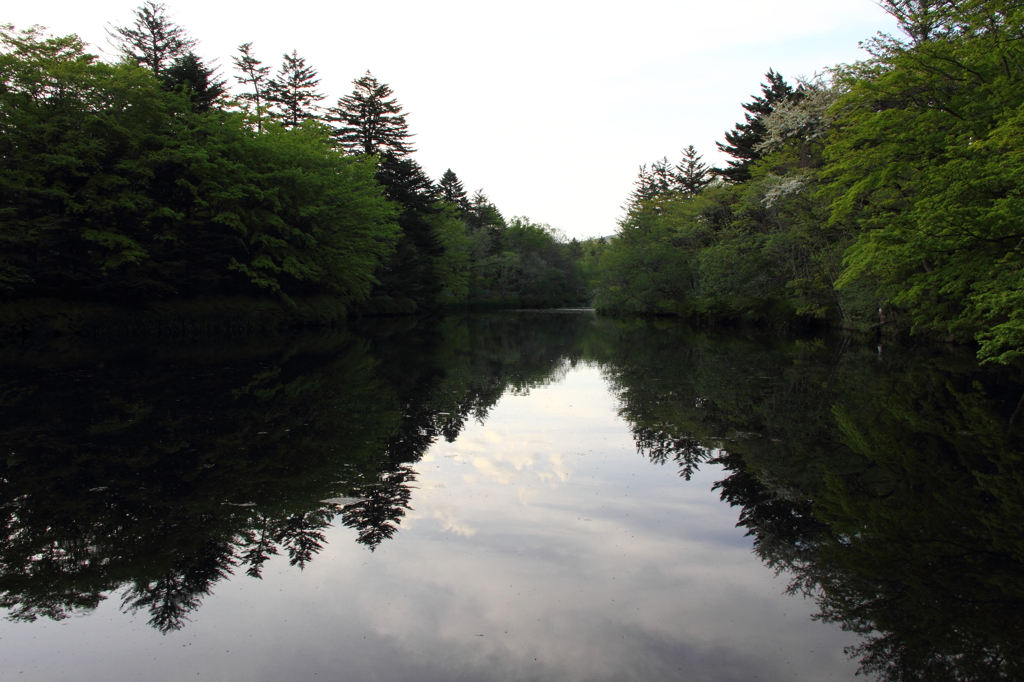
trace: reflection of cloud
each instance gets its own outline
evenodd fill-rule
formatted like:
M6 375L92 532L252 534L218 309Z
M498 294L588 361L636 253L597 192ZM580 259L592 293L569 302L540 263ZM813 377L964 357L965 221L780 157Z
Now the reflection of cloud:
M841 652L856 636L808 619L814 603L782 594L785 583L760 564L736 523L736 511L721 503L711 487L723 472L708 466L686 483L669 467L654 467L636 454L628 430L615 415L612 399L597 389L597 371L571 373L564 384L534 391L530 399L505 399L492 412L488 428L472 425L455 444L439 443L415 467L420 474L410 510L396 536L373 553L355 543L353 530L336 524L321 555L298 574L283 555L270 560L262 581L224 581L186 631L165 637L117 616L118 600L103 602L93 617L78 621L77 639L58 639L77 623L0 624L7 668L25 671L27 680L73 679L88 682L110 679L109 660L119 660L121 679L177 680L193 665L207 677L258 681L335 679L386 682L478 682L494 680L581 682L787 680L810 682L852 680L855 667ZM530 412L521 405L546 394L571 395ZM589 397L596 404L571 425L557 406L579 410ZM265 645L267 631L273 632L274 646ZM42 627L49 637L36 639Z
M539 495L539 491L535 489L519 488L518 495L519 500L524 506L529 504L531 501L536 499Z
M469 464L486 480L503 485L521 484L526 480L554 481L567 482L572 473L561 452L553 449L549 438L526 439L511 436L498 429L486 428L468 437L447 446L443 457L461 464Z
M432 518L439 520L441 523L441 529L445 531L450 531L456 534L467 538L475 535L477 531L464 522L458 520L455 516L455 510L451 507L435 507L432 511Z

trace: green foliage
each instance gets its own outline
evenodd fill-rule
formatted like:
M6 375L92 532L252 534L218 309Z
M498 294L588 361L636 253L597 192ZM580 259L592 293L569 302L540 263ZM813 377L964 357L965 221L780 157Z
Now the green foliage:
M469 294L472 275L473 239L468 235L465 223L461 217L457 204L445 203L440 211L427 218L443 249L439 257L435 260L435 275L441 284L440 303L448 304L465 302Z
M176 59L161 75L161 80L169 90L182 89L192 103L194 112L202 113L210 110L226 92L225 82L215 79L215 69L207 68L196 55L190 53Z
M925 2L884 2L910 40L881 36L867 43L873 58L863 63L837 67L793 89L771 70L761 95L745 106L748 118L719 146L736 158L722 174L730 185L685 193L673 190L667 159L642 170L619 235L603 256L595 294L600 307L613 313L693 315L717 319L817 322L893 335L911 333L979 344L979 357L1004 364L1024 359L1023 233L1020 227L1024 132L1024 9L1009 1Z
M707 187L697 195L668 195L634 205L602 257L596 300L599 308L611 312L638 314L661 314L780 323L796 320L829 320L840 316L831 286L841 251L842 235L818 227L825 218L823 203L815 197L816 175L812 172L790 173L787 178L771 171L789 163L788 153L780 151L761 162L755 179L741 185Z
M976 7L970 2L943 17L957 28L910 46L894 42L880 44L874 66L862 72L839 103L839 131L827 150L834 203L833 220L852 220L860 229L846 259L847 269L838 283L840 288L868 277L877 281L881 296L907 312L917 331L973 337L981 342L981 356L1004 363L1019 358L1024 337L1018 295L1021 268L1020 187L1024 80L1021 76L1021 10L1011 3L990 2Z
M326 129L315 122L293 130L271 125L263 135L247 129L243 117L201 105L192 87L167 89L148 71L129 64L105 65L86 53L78 38L48 38L35 31L17 32L6 28L0 58L0 156L0 240L4 245L0 266L0 286L10 294L141 300L151 297L265 292L284 297L327 292L349 302L368 295L378 263L391 252L396 235L393 210L374 180L374 163L343 156L332 148Z

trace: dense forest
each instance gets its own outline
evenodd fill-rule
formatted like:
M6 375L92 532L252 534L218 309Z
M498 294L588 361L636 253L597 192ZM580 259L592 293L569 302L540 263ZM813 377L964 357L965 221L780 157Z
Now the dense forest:
M389 86L368 73L353 80L353 91L329 104L315 69L294 51L275 70L258 59L251 43L240 45L231 76L220 76L194 51L197 44L159 3L147 2L134 13L134 23L109 31L122 57L112 64L100 60L75 36L51 37L38 28L0 31L0 296L10 304L49 300L129 304L217 297L274 300L316 322L348 314L409 313L463 306L559 306L589 304L615 315L663 315L779 326L814 325L976 344L982 359L1008 364L1024 356L1021 142L1024 120L1024 7L1008 0L881 0L903 29L900 36L880 35L866 42L867 59L791 82L772 69L718 149L729 158L724 168L710 167L690 145L677 163L664 158L642 168L615 235L578 241L526 217L505 218L482 190L470 193L451 169L435 181L418 165L405 115Z
M0 264L0 291L7 301L46 298L128 303L216 296L271 297L293 306L299 297L329 297L341 311L413 312L476 300L496 305L562 305L583 303L587 290L572 258L573 248L558 231L520 216L507 221L481 190L469 196L454 171L433 181L416 162L405 115L388 85L368 73L354 80L352 92L327 107L316 70L296 52L285 55L276 73L256 57L251 43L242 44L233 58L235 89L194 51L198 43L171 18L165 6L149 0L134 12L134 23L109 29L120 59L110 64L91 54L78 36L52 37L39 28L0 27Z
M883 0L879 3L898 19L903 37L881 35L864 43L870 57L861 62L827 69L816 77L791 83L770 70L759 94L744 105L745 119L726 134L718 149L731 157L725 169L710 169L691 146L677 165L664 158L642 169L617 236L600 257L595 290L597 308L618 313L663 314L784 324L796 321L978 343L981 358L1007 363L1024 355L1022 156L1024 121L1024 5L1006 0Z

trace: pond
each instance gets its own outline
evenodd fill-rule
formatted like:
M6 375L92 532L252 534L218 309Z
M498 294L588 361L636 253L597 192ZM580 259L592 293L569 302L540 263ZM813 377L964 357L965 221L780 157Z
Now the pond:
M854 680L1000 680L1024 679L1024 375L1011 369L979 368L966 350L884 346L839 336L793 338L747 331L696 332L674 322L625 322L600 318L585 310L363 321L343 330L269 334L259 338L80 344L58 341L0 351L2 393L0 510L5 528L0 544L0 662L7 678L22 680L645 680Z

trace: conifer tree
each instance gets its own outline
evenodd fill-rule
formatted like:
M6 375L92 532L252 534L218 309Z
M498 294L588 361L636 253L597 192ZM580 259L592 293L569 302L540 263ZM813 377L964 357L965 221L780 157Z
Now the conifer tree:
M502 232L506 229L507 225L505 220L499 209L494 205L482 189L477 189L469 201L469 209L463 216L470 234L486 234L489 245L489 249L492 253L500 250L501 244L500 240Z
M216 78L215 69L207 68L199 57L190 53L174 60L173 64L162 73L161 78L166 88L170 90L184 88L192 103L194 111L201 113L209 110L226 92L225 82Z
M298 127L307 119L316 117L319 107L317 103L323 100L324 96L316 90L320 82L317 76L317 72L313 67L306 65L305 59L298 56L297 50L289 54L284 54L282 64L278 73L274 78L268 81L265 96L267 103L273 106L273 115L289 128Z
M728 167L718 171L727 181L736 183L750 179L750 166L762 157L756 146L764 140L766 130L762 120L773 112L776 104L795 100L801 96L800 91L792 88L781 75L770 69L766 76L767 82L762 84L762 96L754 96L752 101L742 105L746 112L744 122L737 123L734 129L725 133L725 143L717 143L718 148L736 160L727 161Z
M677 182L675 169L665 156L649 165L645 164L640 166L633 190L627 203L626 209L628 210L642 203L667 194L675 189Z
M454 205L458 206L462 213L468 213L470 206L464 186L455 173L450 168L446 170L438 184L438 189L443 199Z
M134 11L135 20L131 26L114 26L107 30L112 43L119 53L152 70L154 74L159 76L174 60L185 57L196 46L197 41L191 38L185 29L172 22L167 13L166 5L151 0L147 0Z
M386 153L381 156L375 178L384 188L385 196L400 205L402 210L398 218L401 234L392 257L378 273L379 284L377 292L388 296L413 300L420 306L431 306L440 292L441 283L437 276L435 265L444 252L444 248L429 219L440 210L435 206L437 192L433 183L416 161L409 157Z
M714 179L714 173L708 165L702 162L702 156L698 154L693 145L689 145L682 153L682 162L676 166L675 188L685 196L695 196L701 193Z
M353 81L355 88L351 94L339 99L336 106L329 110L328 121L339 124L334 130L333 137L344 150L351 154L384 154L394 156L403 156L415 151L407 141L410 136L402 107L396 101L388 84L379 82L368 70L365 75Z
M262 132L262 120L266 105L266 98L270 77L270 67L265 65L252 54L252 43L248 42L238 46L239 56L233 57L233 63L241 75L235 77L238 82L252 91L240 93L239 98L251 105L257 122L257 130Z

